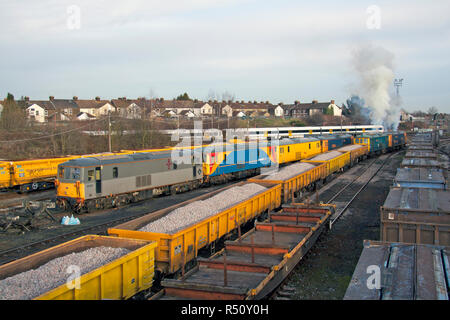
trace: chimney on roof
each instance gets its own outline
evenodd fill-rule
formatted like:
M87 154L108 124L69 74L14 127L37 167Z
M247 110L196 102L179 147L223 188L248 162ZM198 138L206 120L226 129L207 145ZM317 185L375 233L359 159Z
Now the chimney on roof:
M49 96L49 100L52 101L54 100L54 96Z
M314 104L318 103L318 100L312 100L313 105Z
M331 100L331 104L335 104L335 100Z
M100 97L98 96L96 97L95 98L96 101L100 101Z
M73 96L73 100L76 101L78 100L78 97L77 96Z
M25 96L24 99L25 101L29 101L29 97L27 96Z
M297 99L294 103L294 105L296 105L300 104L300 101L298 100Z

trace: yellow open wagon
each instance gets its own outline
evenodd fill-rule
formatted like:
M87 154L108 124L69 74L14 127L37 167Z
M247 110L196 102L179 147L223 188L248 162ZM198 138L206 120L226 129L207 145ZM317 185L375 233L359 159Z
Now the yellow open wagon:
M90 300L113 299L127 299L142 291L149 289L153 285L154 269L154 258L156 243L148 241L93 235L87 235L39 252L4 265L0 266L0 281L20 273L35 269L54 259L76 252L80 252L88 249L101 246L128 249L130 252L92 271L82 275L79 280L79 289L63 284L34 298L38 300Z
M302 160L302 162L309 163L322 163L326 164L327 168L327 176L328 176L336 172L341 170L350 165L350 152L343 153L336 151L330 151L306 160Z
M248 179L249 182L264 183L274 185L280 184L282 192L282 202L285 203L294 198L294 194L322 179L325 179L327 175L327 165L324 163L313 163L314 167L306 171L301 172L297 175L287 179L283 180L276 180L270 179L270 175L261 175Z
M157 270L164 274L172 274L181 270L183 266L194 260L197 256L198 250L209 245L214 245L216 241L247 222L266 211L280 207L281 203L281 185L269 186L264 186L268 188L260 192L248 199L240 202L214 215L204 219L173 234L152 232L138 231L144 226L158 219L176 209L191 203L195 201L207 199L229 188L237 186L241 186L249 182L242 182L225 188L220 189L173 206L157 211L136 219L119 225L113 228L108 229L108 235L128 238L150 240L158 243L156 254L156 262Z

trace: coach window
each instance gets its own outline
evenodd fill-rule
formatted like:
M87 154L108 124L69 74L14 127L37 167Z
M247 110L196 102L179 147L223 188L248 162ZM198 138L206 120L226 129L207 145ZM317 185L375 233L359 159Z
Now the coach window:
M177 164L175 163L173 163L173 169L176 170L177 168Z
M288 146L288 152L290 152L290 146Z
M113 178L118 178L118 167L114 167L113 170Z
M311 144L309 144L309 149L311 149Z
M93 181L94 179L94 170L88 170L88 176L87 174L88 182L90 181Z

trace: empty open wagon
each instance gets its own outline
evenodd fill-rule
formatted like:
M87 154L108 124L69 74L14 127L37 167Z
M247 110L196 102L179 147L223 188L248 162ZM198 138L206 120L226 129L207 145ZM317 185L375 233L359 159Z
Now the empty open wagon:
M0 266L0 288L5 284L0 299L70 300L126 299L152 287L154 272L154 256L156 243L148 241L91 235L87 235L39 252L4 265ZM78 284L75 281L78 269L81 273ZM93 248L96 252L89 252L89 256L81 257ZM90 270L86 274L81 270ZM103 257L107 262L102 264Z
M343 300L449 300L449 256L450 252L448 247L438 246L370 241L364 240L364 247ZM374 286L376 280L374 275L379 274L379 287Z
M393 187L390 191L386 200L380 211L381 224L380 229L381 233L380 237L382 241L427 244L450 246L450 192L445 190L432 189L402 188Z
M256 184L264 189L248 198L238 202L214 214L171 231L153 232L142 231L142 229L178 209L191 205L195 202L209 199L235 187L244 187L255 184L246 182L242 182L209 193L170 207L149 214L109 229L108 234L114 236L157 241L156 262L158 272L165 275L173 274L181 270L183 266L190 265L194 263L200 249L209 246L213 250L216 244L221 238L262 214L281 206L281 185L272 185Z
M436 160L437 158L437 154L432 152L426 151L411 151L413 150L406 152L405 158L417 158L432 159Z
M401 166L403 168L435 168L440 169L442 168L442 164L436 160L431 159L419 158L410 158L408 159L403 159Z
M326 206L310 206L302 204L293 204L282 208L280 212L271 214L268 220L256 224L254 228L237 240L225 242L225 248L208 259L199 259L199 264L193 269L177 280L169 279L162 281L164 289L153 298L166 299L262 299L269 296L276 289L295 267L313 245L325 229L332 213L332 207Z
M394 179L394 186L398 187L409 188L425 188L442 189L446 189L446 181L444 176L442 170L438 169L428 168L398 168L396 175Z

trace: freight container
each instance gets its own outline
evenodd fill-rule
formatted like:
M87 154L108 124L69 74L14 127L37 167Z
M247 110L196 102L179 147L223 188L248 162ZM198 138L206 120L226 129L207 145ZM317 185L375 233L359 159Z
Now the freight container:
M263 174L252 178L248 179L249 182L253 182L260 183L275 185L281 185L282 194L282 203L288 203L288 201L297 197L297 193L305 188L310 187L316 182L326 178L327 176L327 164L323 163L312 163L310 164L315 167L305 170L307 171L301 171L297 174L282 180L276 179L276 175ZM298 164L294 164L293 166L298 166ZM280 170L282 170L287 167L285 167Z
M263 213L274 209L280 207L281 203L281 185L273 185L261 183L257 183L267 188L263 191L258 193L246 200L240 202L215 214L188 226L175 233L164 233L140 231L140 229L152 222L161 218L176 209L183 207L196 201L208 199L224 191L233 187L249 184L249 182L241 182L195 198L173 206L151 213L144 216L108 229L108 235L128 238L150 240L158 243L156 254L156 260L157 270L163 274L173 274L183 268L181 267L193 262L197 256L200 249L209 246L213 249L217 241L237 228Z
M380 230L380 234L381 241L398 242L441 245L450 246L450 191L433 189L403 188L393 187L390 191L386 200L380 211L380 217L381 223Z
M327 167L327 176L332 174L345 168L350 166L350 152L343 153L336 151L331 151L314 157L306 160L302 160L302 162L307 163L315 163L319 164L324 163Z
M446 189L446 181L443 174L442 170L438 169L428 168L398 168L397 173L394 179L394 186L398 187L409 188L427 188L442 189Z
M37 300L91 300L114 299L127 299L142 291L149 289L153 285L154 269L154 259L156 242L94 235L88 235L64 243L9 263L4 265L0 266L0 281L10 277L39 267L54 259L73 253L84 251L91 248L102 247L124 248L132 251L92 271L82 275L79 279L79 288L64 284L36 297Z
M364 247L343 300L449 300L449 264L450 252L448 247L429 245L405 244L401 243L381 242L365 240Z

